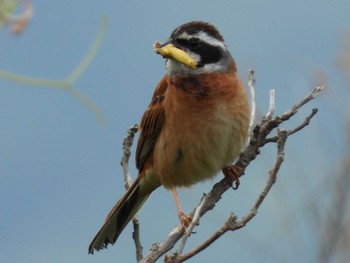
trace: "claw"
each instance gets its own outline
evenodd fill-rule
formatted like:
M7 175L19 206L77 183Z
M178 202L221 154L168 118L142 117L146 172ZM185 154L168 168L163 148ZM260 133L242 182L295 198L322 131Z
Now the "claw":
M184 228L185 229L187 229L191 223L192 221L192 217L188 216L187 215L182 212L184 211L180 211L178 214L181 224Z
M231 186L233 190L237 190L240 184L240 178L239 180L241 173L242 175L243 170L241 167L234 165L230 165L232 166L228 166L222 169L222 171L225 177L229 178L230 180L235 181L235 188L232 184Z

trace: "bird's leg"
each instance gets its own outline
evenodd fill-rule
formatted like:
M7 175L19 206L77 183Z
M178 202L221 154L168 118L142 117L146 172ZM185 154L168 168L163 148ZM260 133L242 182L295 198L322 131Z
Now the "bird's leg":
M184 214L183 210L182 210L178 195L178 194L175 187L174 189L173 187L172 191L175 201L177 207L178 215L179 218L182 226L185 228L187 228L190 224L192 220L192 218Z
M235 181L235 187L231 186L234 190L238 189L238 188L240 184L240 175L243 171L244 170L240 167L235 165L230 165L232 166L227 166L222 169L222 171L225 177L227 177L230 179Z

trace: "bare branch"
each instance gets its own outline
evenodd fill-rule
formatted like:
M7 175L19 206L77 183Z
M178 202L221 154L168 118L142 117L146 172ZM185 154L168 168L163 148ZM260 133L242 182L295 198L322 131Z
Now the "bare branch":
M237 225L236 220L237 220L237 216L235 216L232 212L225 222L219 230L217 231L210 237L207 240L197 247L189 252L185 254L178 256L178 254L174 254L173 256L167 257L167 262L183 262L188 259L194 256L208 247L224 234L233 228L233 226Z
M123 171L124 181L126 190L130 187L131 183L132 180L128 170L128 164L131 153L130 149L133 143L134 137L140 127L136 124L135 125L129 128L127 132L127 136L124 138L123 143L123 156L121 160L121 164Z
M80 91L74 87L74 83L86 70L95 56L101 45L105 36L107 30L108 24L108 20L106 16L101 16L101 25L97 35L84 57L80 63L69 75L66 79L62 80L46 79L22 75L17 74L1 69L0 70L0 78L11 81L26 85L31 85L36 87L53 88L60 88L71 93L77 100L81 102L89 109L93 111L97 118L100 124L103 125L105 120L103 112L100 109L90 98L85 95ZM0 13L0 20L2 18Z
M288 131L288 136L289 136L299 131L310 124L311 119L315 116L318 111L318 109L317 108L313 108L311 112L305 119L302 123L293 129ZM278 136L274 136L276 137L266 138L265 143L276 142L277 142L278 138Z
M146 263L150 263L154 262L158 259L164 254L168 251L173 248L176 243L181 237L184 233L185 232L182 226L180 224L179 226L173 229L166 240L160 243L156 243L152 245L151 250L151 252L140 262Z
M288 131L288 136L293 134L299 131L310 124L310 120L315 116L318 111L318 109L317 108L313 108L310 115L306 117L304 121L298 126L292 130Z
M178 249L178 254L182 254L182 252L185 246L186 242L188 238L192 233L193 230L196 225L199 225L199 221L201 214L201 209L202 209L207 197L205 193L200 203L195 210L194 213L191 223L187 229L186 228L185 234L182 239L182 241Z
M276 180L278 172L284 160L285 153L284 152L285 145L288 135L287 130L281 130L278 132L277 151L277 156L276 161L273 167L269 172L269 178L263 190L254 204L250 212L239 221L237 221L237 217L232 213L220 229L217 231L209 238L196 248L185 254L181 255L180 251L174 256L170 257L174 260L169 262L183 262L188 259L192 257L202 251L213 243L228 231L234 231L239 229L245 226L257 213L260 206L268 194Z
M269 179L264 189L255 203L251 211L246 218L242 219L242 223L246 224L252 218L257 214L258 209L268 193L275 182L277 177L277 174L279 170L284 159L285 154L284 150L286 141L288 136L288 132L285 130L280 130L278 131L277 152L277 158L274 166L269 172Z
M138 218L136 217L134 217L132 221L133 222L133 226L134 230L133 233L134 244L135 242L136 254L137 262L141 261L143 258L143 247L141 243L140 234L140 222Z
M134 137L140 127L136 123L135 125L128 129L127 134L123 141L123 156L121 160L121 164L123 171L124 182L126 190L129 188L132 183L132 179L129 173L128 167L129 159L131 154L131 150L130 149L133 143ZM141 243L140 234L140 222L136 215L132 220L134 229L133 233L133 237L136 250L136 254L137 262L141 261L143 257L143 247Z
M255 121L256 109L255 90L254 86L256 81L255 80L254 75L254 71L255 70L251 69L248 72L248 84L250 96L250 116L249 133L247 134L251 134Z
M274 113L276 107L275 106L275 91L274 89L270 89L269 104L269 109L266 115L266 118L270 118Z
M323 88L324 87L317 87L303 99L286 112L283 115L269 118L264 118L253 130L251 135L249 144L245 150L243 151L235 165L243 169L241 176L243 175L245 169L256 157L260 152L260 148L266 144L266 139L269 134L282 123L294 115L298 109L316 97ZM220 200L223 193L229 189L232 184L232 181L226 177L214 185L211 191L203 197L200 203L201 209L198 209L200 217L215 207L215 204ZM172 249L178 240L183 236L185 232L181 226L174 229L165 241L152 246L152 250L141 262L154 262L171 249ZM253 208L252 212L240 221L240 227L242 227L257 213ZM256 210L264 199L264 192L259 197L255 206ZM166 260L170 260L174 258L178 257L178 253L176 253L166 257ZM280 164L277 163L277 165L274 170L271 171L272 175L278 172ZM300 125L294 129L296 133L307 125ZM284 147L285 140L281 140L278 147ZM288 132L282 131L283 136L288 137ZM196 210L195 208L190 215L192 218ZM267 189L269 191L272 185ZM282 136L280 131L279 136Z
M292 107L291 109L284 113L281 117L281 119L286 120L287 120L297 112L297 110L303 106L307 103L315 98L325 87L323 86L319 86L315 88L314 88L310 94L309 94L297 104Z

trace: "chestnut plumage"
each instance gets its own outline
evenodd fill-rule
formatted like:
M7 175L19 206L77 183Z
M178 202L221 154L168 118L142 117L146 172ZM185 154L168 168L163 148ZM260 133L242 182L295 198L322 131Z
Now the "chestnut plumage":
M170 189L174 195L181 224L186 227L191 220L182 212L176 190L177 187L188 187L199 182L213 178L217 173L230 166L243 149L248 136L249 116L249 108L246 93L236 74L236 65L224 42L223 37L214 26L205 22L196 21L185 24L175 29L166 43L185 52L196 61L197 65L193 68L180 59L173 59L169 51L166 64L167 72L156 88L150 103L142 118L140 126L140 133L136 153L136 165L139 171L138 177L132 185L112 209L108 215L102 227L93 240L89 248L89 254L104 248L109 244L114 244L122 231L139 210L154 190L160 186Z

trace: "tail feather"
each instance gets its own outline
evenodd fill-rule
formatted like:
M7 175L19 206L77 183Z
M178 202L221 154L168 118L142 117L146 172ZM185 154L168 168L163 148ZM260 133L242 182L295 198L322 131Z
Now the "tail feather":
M103 225L91 243L89 247L89 254L93 254L95 249L96 251L106 248L109 244L113 245L125 227L130 222L150 196L153 191L147 191L147 193L142 193L140 185L140 180L138 177L128 190L112 209L107 216L105 221Z

